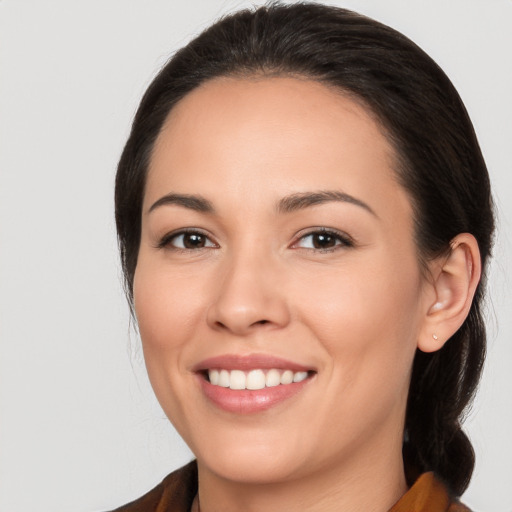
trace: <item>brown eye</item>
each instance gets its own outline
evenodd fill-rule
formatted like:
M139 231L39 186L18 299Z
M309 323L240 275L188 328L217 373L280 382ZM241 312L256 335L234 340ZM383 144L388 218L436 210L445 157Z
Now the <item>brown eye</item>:
M319 249L331 248L335 246L338 241L336 237L328 233L317 233L312 235L312 244L314 248Z
M319 231L315 231L301 237L296 246L302 248L314 250L331 250L344 247L352 247L353 245L352 241L348 237L333 231L321 230Z
M206 243L206 238L204 235L196 233L188 233L183 235L182 234L183 240L183 246L188 249L195 249L204 247Z
M200 232L191 231L189 232L180 232L164 238L159 245L159 247L168 247L173 249L192 250L201 249L209 247L217 247L206 235Z

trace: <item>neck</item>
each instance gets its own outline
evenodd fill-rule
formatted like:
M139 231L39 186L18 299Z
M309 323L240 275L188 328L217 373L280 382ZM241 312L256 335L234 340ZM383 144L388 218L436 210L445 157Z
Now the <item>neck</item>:
M239 512L243 510L249 512L267 512L277 510L300 510L306 512L357 512L387 512L407 490L400 448L398 455L393 445L393 450L388 450L388 457L369 449L364 457L359 453L356 461L344 461L343 465L333 464L302 477L286 479L280 482L260 483L234 482L216 474L198 461L199 477L199 496L200 512Z

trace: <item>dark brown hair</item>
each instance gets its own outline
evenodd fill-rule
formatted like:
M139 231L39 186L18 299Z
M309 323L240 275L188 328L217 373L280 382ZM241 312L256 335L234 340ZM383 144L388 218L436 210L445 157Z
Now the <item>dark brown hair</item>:
M348 10L309 3L298 3L290 5L276 4L239 12L221 19L176 53L160 72L146 91L135 117L130 135L119 162L115 195L117 230L128 299L132 307L132 289L141 233L141 211L146 175L154 143L170 111L177 102L202 83L215 77L233 75L304 76L337 88L363 102L379 121L396 151L398 179L410 195L415 214L415 233L420 261L424 262L450 250L450 242L458 233L471 232L478 241L484 270L491 250L494 222L488 174L472 125L461 99L447 77L431 58L409 39L391 28ZM445 481L456 495L462 494L469 482L474 467L474 454L471 444L461 428L460 421L475 392L485 356L485 328L481 311L485 273L466 321L441 350L433 353L417 352L414 362L406 415L403 453L409 481L413 480L416 473L433 470Z

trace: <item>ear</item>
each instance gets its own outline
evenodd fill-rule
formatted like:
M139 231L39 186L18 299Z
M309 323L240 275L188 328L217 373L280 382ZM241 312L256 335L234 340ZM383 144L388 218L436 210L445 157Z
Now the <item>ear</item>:
M457 235L452 241L450 253L432 261L429 265L432 280L428 285L430 289L426 296L425 316L418 340L418 348L424 352L432 352L440 349L464 322L469 312L475 292L481 276L481 259L477 241L472 234L465 233Z

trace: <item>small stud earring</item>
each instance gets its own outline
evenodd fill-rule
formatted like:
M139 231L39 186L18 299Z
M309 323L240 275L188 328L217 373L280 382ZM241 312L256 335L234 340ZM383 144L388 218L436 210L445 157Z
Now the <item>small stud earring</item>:
M432 336L434 340L438 340L438 336L435 334L432 335Z

